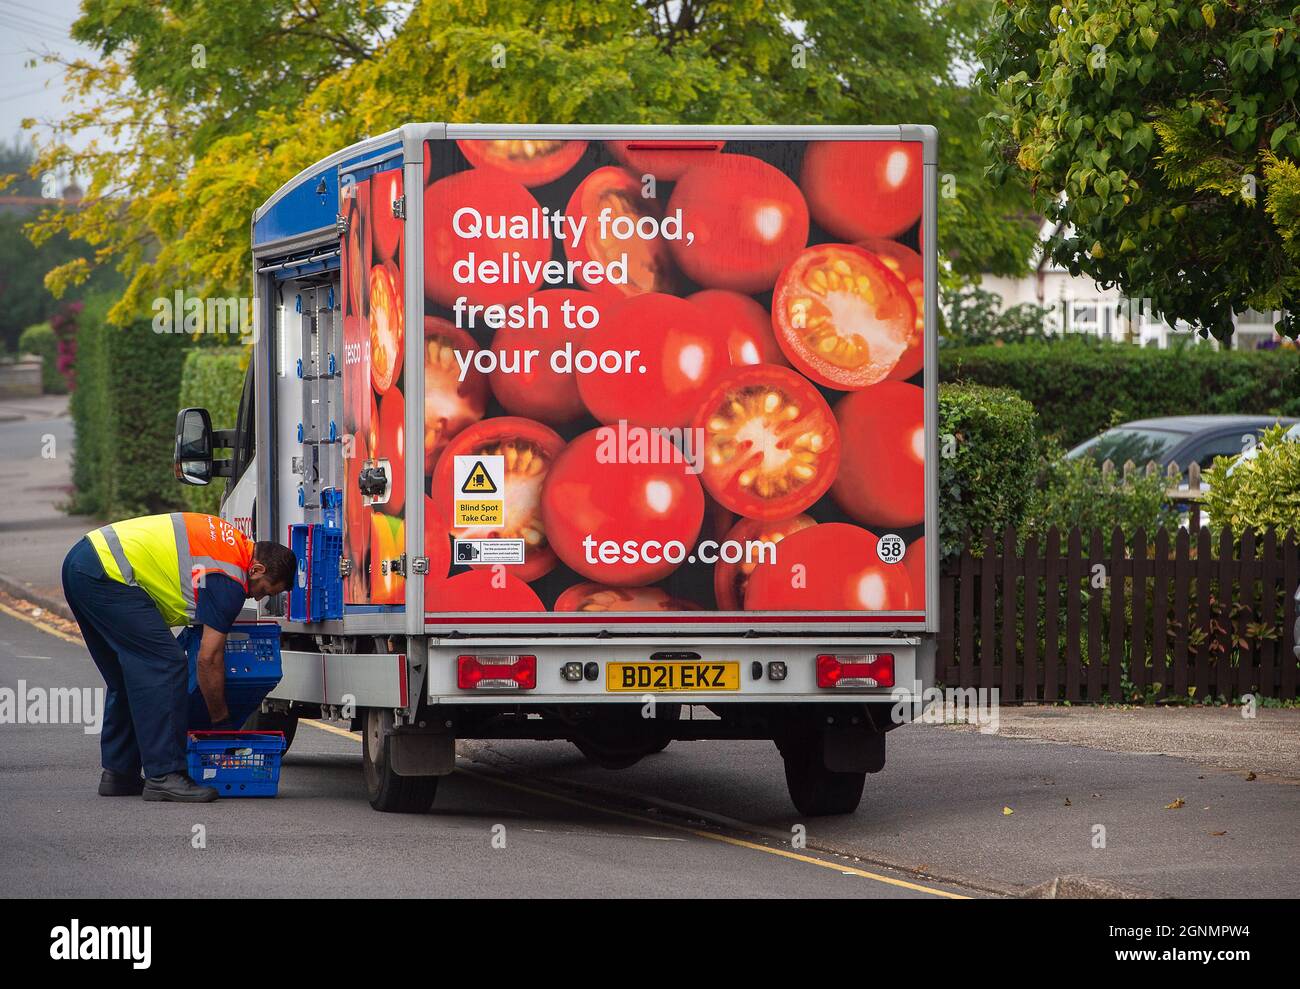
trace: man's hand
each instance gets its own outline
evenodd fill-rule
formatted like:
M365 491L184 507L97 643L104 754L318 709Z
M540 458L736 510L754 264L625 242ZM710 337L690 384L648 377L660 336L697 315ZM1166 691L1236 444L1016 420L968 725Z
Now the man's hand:
M224 666L224 648L227 635L210 627L204 626L197 662L197 680L208 710L210 721L215 725L231 720L226 701L224 690L225 673Z

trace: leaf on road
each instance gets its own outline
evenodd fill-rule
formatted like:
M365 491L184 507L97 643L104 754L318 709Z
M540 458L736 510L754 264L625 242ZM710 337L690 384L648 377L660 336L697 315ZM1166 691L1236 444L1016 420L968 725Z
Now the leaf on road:
M1180 797L1165 806L1165 809L1179 809L1185 806L1185 802L1183 798Z
M1004 806L1001 813L1005 816L1011 816L1014 812L1010 807Z
M1249 771L1245 778L1247 782L1248 781L1254 781L1258 778L1254 771Z
M1225 831L1221 831L1211 832L1209 834L1216 837L1224 836L1229 832Z
M1064 802L1064 806L1072 806L1071 800L1067 797Z

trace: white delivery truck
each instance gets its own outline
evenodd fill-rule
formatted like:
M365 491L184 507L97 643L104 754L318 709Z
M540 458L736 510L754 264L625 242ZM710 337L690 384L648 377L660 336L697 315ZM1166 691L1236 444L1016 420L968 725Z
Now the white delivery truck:
M183 409L177 424L177 475L191 484L226 478L223 514L256 538L288 541L299 554L299 583L258 615L281 626L283 676L256 720L291 731L299 717L348 716L364 736L364 780L372 806L382 811L426 811L461 739L568 740L601 766L623 768L677 740L764 739L777 743L794 805L807 815L854 811L868 773L880 771L896 708L933 682L936 617L936 132L928 126L716 127L411 124L336 152L287 182L252 217L256 339L237 423L215 433L206 410Z

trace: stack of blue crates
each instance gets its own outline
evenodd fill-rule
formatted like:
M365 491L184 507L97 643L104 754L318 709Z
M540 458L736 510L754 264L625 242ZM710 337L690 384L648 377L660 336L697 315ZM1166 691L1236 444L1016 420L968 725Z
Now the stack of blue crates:
M279 624L272 622L254 623L235 623L227 637L224 662L226 699L232 724L239 727L258 709L267 695L282 679ZM198 685L197 674L197 661L202 629L189 627L180 638L186 649L189 667L189 685L190 705L188 725L190 730L210 729L211 723L206 704Z
M297 557L298 571L289 595L289 617L291 621L310 622L341 618L343 614L343 583L339 568L343 550L343 536L341 528L330 524L294 524L290 526L290 547Z

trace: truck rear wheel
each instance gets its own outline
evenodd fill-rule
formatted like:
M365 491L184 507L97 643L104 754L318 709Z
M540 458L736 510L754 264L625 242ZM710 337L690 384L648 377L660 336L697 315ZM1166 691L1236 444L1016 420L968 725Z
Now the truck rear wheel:
M786 745L782 748L788 792L797 810L806 816L823 816L853 813L860 804L866 772L833 772L825 767L821 744L800 743Z
M436 796L439 776L399 776L394 771L391 757L393 716L389 709L366 709L363 721L363 772L368 798L373 808L382 812L405 813L424 813L430 810Z

